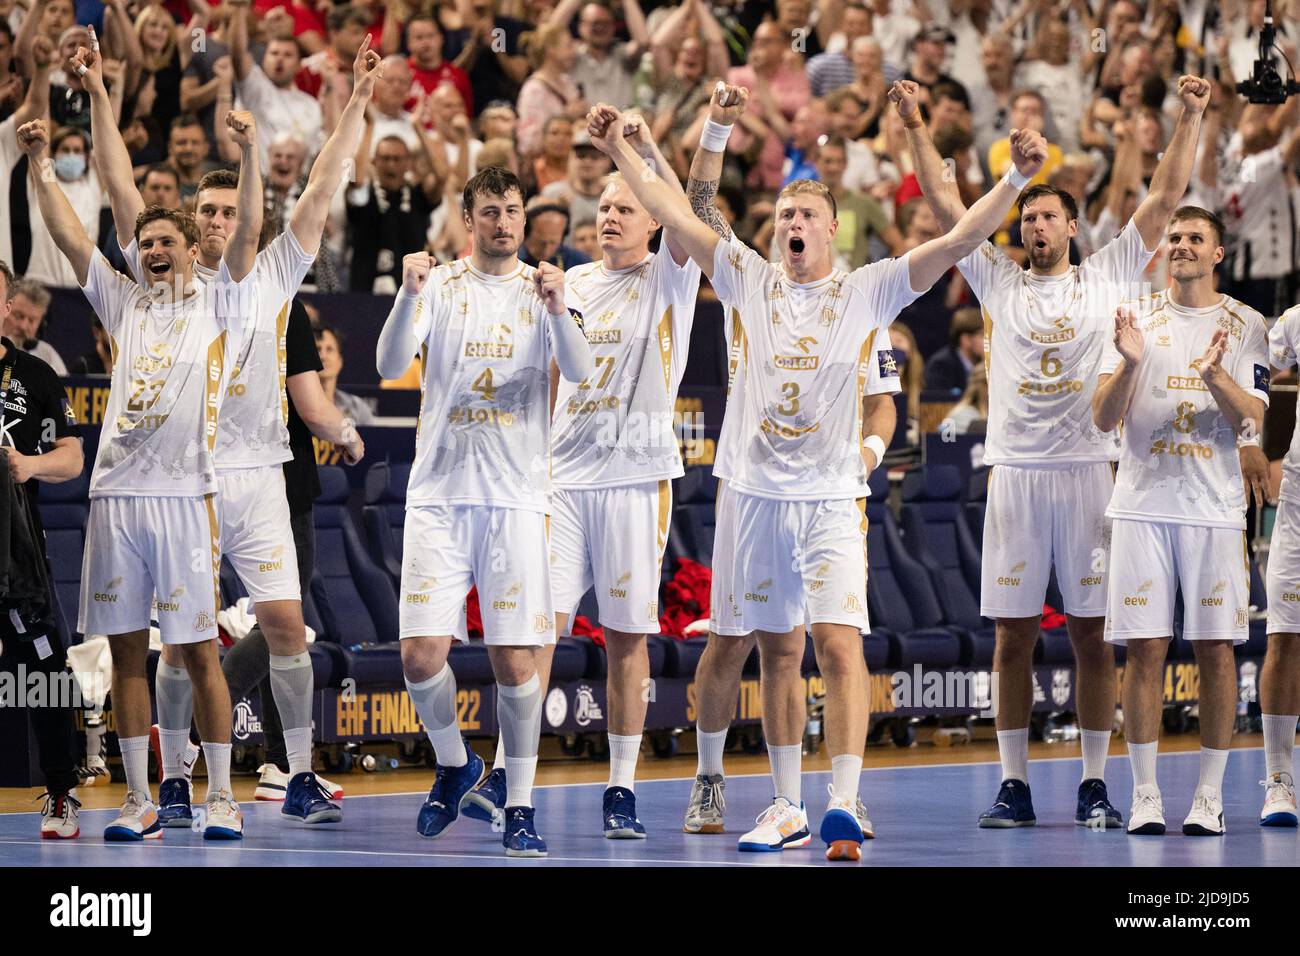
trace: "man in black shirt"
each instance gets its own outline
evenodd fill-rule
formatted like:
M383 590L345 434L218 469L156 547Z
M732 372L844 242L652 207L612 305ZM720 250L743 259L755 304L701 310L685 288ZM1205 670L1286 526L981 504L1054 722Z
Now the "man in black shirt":
M402 280L402 257L411 251L425 248L431 214L441 200L442 183L431 169L417 183L408 175L412 167L411 153L405 142L397 136L387 136L376 144L373 157L367 162L363 156L354 186L347 191L347 213L353 251L349 287L351 291L394 294ZM388 281L376 286L376 278L388 277Z
M27 489L22 498L29 510L41 559L45 562L43 533L35 503L36 487L30 480L61 482L80 475L85 464L80 441L74 433L75 420L59 378L46 362L18 349L8 338L0 338L0 460L6 462L11 481ZM41 838L73 838L79 834L75 788L77 783L72 702L50 699L41 706L27 708L36 738L47 789L41 824ZM66 670L65 646L51 615L45 626L18 631L5 603L0 600L0 666L7 670L24 667L28 674L58 675ZM0 260L0 325L8 315L15 277L7 264Z
M444 35L444 56L468 75L474 94L475 105L496 100L516 101L521 86L529 71L526 57L520 54L519 39L529 28L527 23L514 18L494 15L495 0L471 0L470 13L463 28L446 31Z

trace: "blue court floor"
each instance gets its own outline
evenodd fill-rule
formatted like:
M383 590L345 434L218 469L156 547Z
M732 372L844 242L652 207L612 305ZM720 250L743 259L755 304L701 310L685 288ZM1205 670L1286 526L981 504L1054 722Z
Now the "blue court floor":
M207 843L189 830L166 830L163 840L136 844L104 844L99 834L116 812L107 809L81 812L82 837L72 841L40 841L37 813L0 814L0 866L455 866L478 865L553 866L846 866L826 863L817 833L830 773L808 773L803 783L815 840L806 848L770 854L738 853L735 841L772 797L767 775L728 777L726 835L686 835L680 829L690 780L644 781L637 786L639 816L650 833L646 841L607 841L600 836L601 784L547 786L535 790L539 828L551 851L545 860L507 860L489 825L462 817L444 837L433 842L418 837L413 826L423 793L356 796L344 800L345 821L337 826L308 828L282 822L278 804L245 802L246 837L241 843ZM1259 827L1258 816L1263 794L1264 754L1257 749L1232 751L1225 781L1226 837L1184 838L1180 829L1198 779L1197 753L1162 755L1158 772L1170 832L1165 837L1130 837L1121 830L1099 832L1075 826L1073 816L1082 762L1076 757L1031 761L1030 774L1038 826L1010 831L978 830L975 821L995 796L1000 774L997 763L940 765L871 769L863 773L862 791L878 836L864 845L863 866L1293 866L1300 862L1300 842L1295 831ZM1127 819L1132 784L1126 758L1112 757L1107 767L1112 800Z

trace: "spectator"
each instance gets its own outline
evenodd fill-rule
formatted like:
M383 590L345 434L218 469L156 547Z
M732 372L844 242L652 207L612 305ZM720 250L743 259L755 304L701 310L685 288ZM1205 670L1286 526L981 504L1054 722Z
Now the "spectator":
M376 82L367 117L370 127L372 150L384 137L395 136L402 139L412 151L419 147L419 138L412 126L417 116L406 108L413 81L412 73L406 58L397 53L383 59L383 74ZM421 92L417 100L417 108L423 107L425 93Z
M43 360L61 377L68 375L65 364L55 348L42 338L51 297L50 292L39 283L30 279L25 278L15 282L12 288L9 313L5 322L3 334L20 349Z
M260 67L253 59L248 46L248 9L246 5L237 5L231 19L230 32L231 57L242 107L253 112L258 120L258 146L263 169L267 167L269 143L284 133L293 133L307 143L309 153L314 156L324 144L323 111L316 99L296 87L294 79L301 66L301 57L296 41L273 38L267 42Z
M553 116L565 115L577 121L587 113L587 104L577 84L569 74L576 60L576 47L565 27L547 24L525 37L523 42L533 71L523 84L518 100L519 124L517 138L520 155L529 160L541 151L541 137L545 122Z
M960 435L983 432L986 428L988 415L988 386L985 363L981 360L970 369L967 383L959 401L950 411L944 421L945 427L950 427L953 434Z
M173 120L182 113L180 94L182 78L193 52L189 31L202 23L196 18L189 27L178 25L164 8L150 5L143 8L135 19L134 30L142 55L142 68L138 82L131 91L131 103L127 113L131 118L143 121L149 132L153 150L148 158L155 161L161 157L164 145L164 131L169 130Z
M536 202L528 211L523 244L520 251L520 260L529 265L535 267L545 260L563 269L585 264L592 261L576 249L563 243L569 225L570 213L564 206L549 202Z
M846 88L864 107L851 136L852 139L875 138L880 132L879 122L882 114L889 104L887 95L889 86L883 68L881 46L872 36L856 38L850 49L850 57L854 70L854 78Z
M705 81L725 75L730 67L730 59L723 29L707 4L701 0L685 0L660 23L652 35L650 80L654 93L643 100L653 103L656 117L662 117L667 110L673 113L674 132L678 135L689 126L700 106L706 103L711 92ZM686 102L697 98L697 85L705 85L704 103L698 103L688 116L681 115L686 108ZM667 134L657 133L656 139L661 142Z
M359 426L374 424L375 416L373 408L366 400L338 388L338 380L343 367L343 361L341 348L342 338L337 330L328 326L322 326L313 330L322 367L319 374L322 388L327 399L345 416Z
M103 203L103 191L91 160L90 138L85 131L76 126L65 126L53 134L49 151L53 158L52 168L58 184L74 210L88 237L99 236L100 213ZM32 245L25 276L51 287L78 288L77 276L68 260L59 250L44 223L30 180L28 186L28 213L30 218Z
M1010 114L1010 129L1031 129L1038 132L1043 132L1046 117L1045 100L1040 93L1030 90L1023 90L1012 95ZM991 177L996 181L1005 173L1010 164L1010 138L1003 138L993 143L988 152L988 165ZM1030 181L1030 186L1047 182L1048 178L1063 161L1063 151L1056 143L1048 142L1048 158L1040 171Z
M982 62L985 41L991 37L1004 35L994 29L993 0L949 0L950 19L947 25L955 37L951 53L950 61L952 75L974 95L977 88L985 83L986 77Z
M599 198L612 165L609 158L591 143L591 139L585 126L578 124L573 133L568 177L564 181L552 183L542 191L540 195L566 205L571 223L588 219L595 220Z
M945 339L945 330L949 329L952 315L953 277L957 274L955 269L945 274L928 290L901 311L898 316L899 322L904 323L912 333L914 349L912 354L916 367L915 371L917 388L922 387L924 358L942 349ZM908 251L941 235L939 222L932 209L923 198L917 197L901 205L896 216L897 226L903 238L903 251Z
M1052 133L1050 141L1067 153L1078 150L1080 142L1079 124L1088 104L1087 88L1079 79L1079 66L1071 60L1069 27L1060 19L1045 17L1040 20L1036 48L1037 57L1022 64L1018 72L1018 79L1021 85L1040 94L1050 116Z
M414 179L412 155L404 140L398 137L388 137L379 141L371 158L363 148L357 164L356 178L347 194L347 215L351 238L352 255L349 288L357 292L395 293L401 281L403 256L426 246L431 213L442 199L442 185L432 170L425 171L418 181Z
M873 14L872 34L880 44L887 70L894 71L890 78L891 83L904 69L907 51L913 40L920 32L924 21L930 17L923 3L912 3L910 12L904 9L907 4L902 0L870 0Z
M88 133L90 126L90 97L77 73L60 68L50 72L50 117L53 127L74 126ZM55 66L65 65L79 47L90 47L89 33L84 26L74 25L63 31L58 41L58 57ZM120 62L105 60L104 65L105 78L111 82L120 97L123 75L123 69ZM51 9L62 0L52 0Z
M495 0L464 0L464 23L457 29L445 31L445 55L452 59L453 64L468 75L476 102L490 102L496 100L515 102L522 84L529 74L528 59L520 53L521 35L528 29L528 24L518 19L494 15Z
M14 188L25 189L27 183L17 184L13 183L13 173L23 156L18 144L16 130L25 123L46 113L50 88L48 81L54 55L54 45L42 35L33 40L33 56L32 67L35 72L17 111L0 123L0 262L15 262L14 237L30 236L29 221L22 203L10 201ZM27 247L23 241L20 246Z
M565 180L568 176L571 146L573 139L572 121L566 116L560 115L547 120L543 132L541 152L533 162L532 166L536 189L539 193L552 183Z
M951 83L961 91L960 99L965 103L969 104L969 95L963 84L942 71L946 59L948 47L956 38L945 28L937 26L928 26L913 39L911 60L903 78L916 83L924 89L932 91L938 83Z
M520 172L520 164L518 155L511 140L499 137L485 142L478 155L479 165L483 169L492 166L500 166L509 170L518 176Z
M233 93L234 71L228 47L224 41L224 20L217 32L207 34L202 49L193 52L180 84L179 103L182 112L196 115L202 124L210 145L209 158L218 159L215 122L219 96L227 86Z
M444 39L443 31L434 16L418 14L407 22L407 45L410 52L409 64L415 83L428 95L445 83L451 83L460 94L468 116L473 116L474 96L469 77L466 72L443 58ZM407 102L407 109L414 108L416 99L412 98Z
M180 177L175 168L164 164L155 164L147 169L139 185L140 191L146 205L159 205L169 209L180 209L182 200Z
M846 150L846 169L843 175L843 185L848 191L865 192L881 182L882 176L877 159L869 146L855 138L865 111L863 103L850 88L841 88L831 93L825 100L828 127L831 134L842 139Z
M797 179L817 179L815 161L819 140L825 135L827 124L825 104L819 100L812 100L797 111L791 126L791 137L785 146L785 171L782 187Z
M7 118L16 110L24 97L25 87L23 80L16 70L13 58L15 35L7 20L0 19L0 120Z
M264 203L263 234L271 238L285 232L297 202L306 187L309 173L305 144L293 134L282 134L270 145L268 170L264 182ZM346 214L342 208L336 216L333 212L327 220L323 239L312 267L304 278L304 285L314 285L317 292L328 293L343 291L342 269L344 254L341 248Z
M480 137L483 141L498 138L506 138L515 141L518 123L518 116L512 104L506 101L499 100L488 104L477 118Z
M977 308L961 308L954 313L949 333L948 345L928 358L924 368L924 389L929 390L942 390L960 394L965 390L972 370L984 357L984 327L982 315Z
M741 154L757 153L746 182L748 186L768 191L778 191L783 180L784 146L791 136L790 122L800 108L810 100L811 93L806 73L801 64L786 61L787 39L775 22L765 21L756 30L746 66L733 68L727 76L727 83L747 87L751 93L746 110L727 147Z
M583 0L562 0L550 16L548 23L567 30L574 15L578 14L578 34L582 41L570 73L578 88L587 99L609 103L620 111L636 103L634 78L643 53L651 46L645 18L638 0L622 0L623 19L630 37L630 41L617 41L614 13L604 5Z
M603 255L600 250L596 227L596 223L592 220L584 220L575 224L573 230L573 247L591 261L595 261Z
M653 103L651 133L664 155L671 160L681 151L681 139L696 121L711 95L709 77L705 73L706 54L704 44L694 35L682 40L680 46L672 50L671 66L664 71L664 79L658 84Z
M843 178L847 165L846 143L841 137L832 135L818 148L816 163L817 178L829 188L837 206L838 229L835 238L835 249L845 260L845 271L856 269L874 259L903 254L903 238L878 202L870 196L845 188Z
M990 147L999 140L1006 141L1014 124L1009 121L1014 93L1013 78L1015 71L1015 53L1012 41L1005 34L995 33L985 38L981 47L981 58L984 80L970 88L972 124L975 148L983 163L989 154Z
M351 65L372 24L372 13L358 4L346 3L331 7L326 15L327 45L302 60L300 69L295 75L295 83L303 92L317 98L327 80L333 75L350 72ZM376 38L371 47L379 53L380 44ZM393 68L386 63L385 75Z
M914 447L920 445L920 415L922 384L922 361L916 339L908 325L896 320L889 327L890 342L898 372L903 393L906 397L907 419L906 432L908 445Z
M478 155L483 145L482 141L473 137L470 123L466 117L464 104L454 86L446 83L436 89L427 102L436 140L440 140L446 165L454 174L451 185L458 193L478 168Z
M74 362L71 371L73 375L112 375L114 350L112 341L98 317L92 315L92 330L93 348Z
M832 91L853 83L856 77L854 66L849 53L858 39L871 35L871 16L867 9L855 2L845 6L839 23L844 39L844 51L824 52L812 58L806 66L812 94L815 97L823 97Z
M196 117L184 113L172 122L168 139L167 164L178 173L182 198L190 199L195 196L199 182L206 173L219 166L209 159L209 147L202 126Z

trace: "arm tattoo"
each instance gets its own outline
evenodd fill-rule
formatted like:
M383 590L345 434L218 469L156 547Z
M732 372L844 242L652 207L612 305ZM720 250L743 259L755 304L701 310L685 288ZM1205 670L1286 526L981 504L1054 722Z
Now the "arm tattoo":
M719 187L719 180L702 181L690 176L687 183L686 194L692 209L696 216L722 238L727 239L731 237L732 230L716 205L715 200Z

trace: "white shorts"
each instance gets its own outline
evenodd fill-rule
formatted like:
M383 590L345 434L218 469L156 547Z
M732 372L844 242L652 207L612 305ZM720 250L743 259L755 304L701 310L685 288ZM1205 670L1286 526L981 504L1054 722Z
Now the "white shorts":
M465 599L471 587L476 584L486 643L490 645L540 646L555 643L555 631L547 546L547 516L539 512L475 505L408 506L404 526L399 638L449 635L466 642Z
M254 604L260 601L301 601L296 549L291 526L282 467L277 465L217 473L221 550L235 570Z
M749 496L719 483L712 574L710 627L716 634L744 636L756 630L783 633L814 623L848 624L864 632L868 629L865 599L867 573L865 500L786 501Z
M1105 637L1110 643L1123 644L1129 640L1172 636L1176 595L1181 584L1184 612L1182 635L1187 640L1228 640L1243 644L1248 638L1249 604L1249 578L1245 533L1237 529L1118 519L1113 520L1111 565L1112 585L1109 595Z
M550 568L555 611L571 617L583 595L595 585L601 625L625 633L659 634L658 599L662 563L671 512L671 483L664 479L628 486L588 490L555 489L552 496L553 509L550 527Z
M1109 461L1058 468L1024 468L1007 465L994 465L989 478L981 564L981 614L992 619L1040 617L1053 564L1066 613L1078 617L1102 617L1107 611L1107 570L1110 546L1109 520L1105 515L1114 487L1113 469Z
M1279 501L1274 525L1269 546L1266 579L1268 613L1267 630L1269 634L1300 634L1300 503L1283 498Z
M163 644L188 644L214 639L217 635L219 544L215 495L200 497L103 497L91 499L82 569L78 630L85 634L113 635L148 629L152 617L156 616Z

